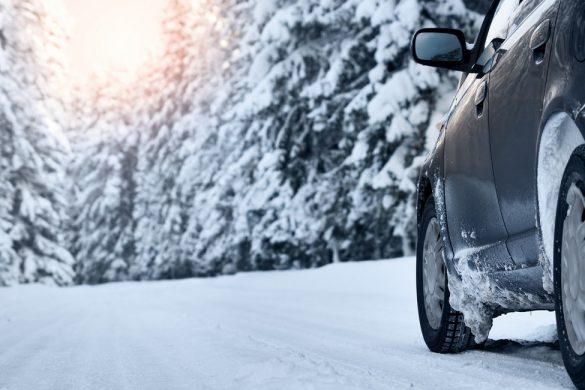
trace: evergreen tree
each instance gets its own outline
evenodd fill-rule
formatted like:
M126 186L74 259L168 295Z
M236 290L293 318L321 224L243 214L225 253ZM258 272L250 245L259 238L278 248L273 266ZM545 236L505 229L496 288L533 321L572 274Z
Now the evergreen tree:
M203 1L169 0L164 25L165 54L140 77L142 86L133 90L135 105L120 101L115 112L130 138L116 136L120 121L104 122L109 110L100 111L92 125L104 136L83 161L88 169L80 171L84 188L77 200L79 229L76 253L80 260L81 280L95 282L125 279L152 279L215 275L239 271L321 266L330 262L390 257L412 252L415 236L415 185L422 157L433 144L433 124L447 108L443 104L458 82L452 73L416 66L409 57L409 41L417 28L438 25L463 28L471 38L481 19L460 0L249 0L209 0Z
M137 197L134 218L136 222L137 256L133 277L152 279L185 277L203 274L200 267L195 266L194 249L184 237L188 222L194 215L191 209L193 200L192 182L183 182L181 172L187 158L196 153L200 146L198 138L205 137L208 130L205 126L209 102L221 82L221 74L217 72L217 66L222 63L223 50L220 43L221 19L210 2L194 6L192 1L172 0L167 5L163 26L165 50L151 80L155 98L151 117L141 136L138 160L137 183Z
M11 1L0 1L0 207L0 284L35 282L52 283L61 285L72 283L74 259L65 247L64 236L64 227L67 221L64 171L68 147L61 131L63 105L68 99L62 95L63 55L62 50L66 37L60 17L58 2L33 0Z
M108 77L93 81L94 89L90 96L78 96L84 103L86 108L78 111L78 117L70 119L73 127L70 131L70 136L75 140L72 159L69 165L69 175L72 181L73 219L71 230L72 251L78 260L77 271L79 282L92 284L110 281L123 281L131 278L131 267L135 257L134 222L132 216L135 199L135 181L138 135L133 121L136 117L129 108L137 98L123 81Z
M479 18L457 1L308 1L257 1L230 22L241 38L235 50L225 95L219 95L211 113L214 120L203 147L187 160L187 165L193 173L183 178L193 186L195 195L186 234L190 242L197 242L194 257L212 273L228 272L234 269L273 269L322 265L332 261L368 259L400 255L412 251L415 232L414 193L419 164L427 146L425 140L440 98L455 87L456 80L446 73L414 66L409 55L410 38L416 29L436 23L465 28L470 34L477 29Z

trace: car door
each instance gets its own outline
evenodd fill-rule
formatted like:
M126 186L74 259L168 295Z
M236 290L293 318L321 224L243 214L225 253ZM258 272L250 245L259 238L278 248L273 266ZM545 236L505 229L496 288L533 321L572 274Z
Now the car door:
M489 109L488 102L485 98L487 83L487 76L478 78L474 73L467 77L460 90L453 111L446 127L444 161L445 183L445 204L448 230L455 257L460 258L470 249L491 246L496 253L492 256L503 261L498 264L488 262L476 265L482 269L502 268L508 265L505 241L507 234L499 207L493 174L489 143L488 113Z
M536 228L537 197L536 188L536 166L538 155L538 143L543 107L543 102L552 38L559 0L524 0L516 8L510 18L505 39L496 53L489 76L489 115L490 141L493 169L499 204L509 237L507 246L516 264L535 265L538 259Z
M482 255L475 258L477 268L488 271L506 269L513 265L506 246L508 234L500 210L493 171L492 157L490 150L489 115L491 109L488 94L489 73L482 71L468 75L459 90L454 103L455 107L449 119L446 130L444 166L445 180L445 205L449 235L456 258L463 258L471 250L482 250ZM483 39L477 43L483 51L480 60L485 59L486 54L493 55L495 50L488 46L501 28L502 12L506 18L513 12L508 8L499 7L492 20L486 20L487 26L482 28L489 40Z

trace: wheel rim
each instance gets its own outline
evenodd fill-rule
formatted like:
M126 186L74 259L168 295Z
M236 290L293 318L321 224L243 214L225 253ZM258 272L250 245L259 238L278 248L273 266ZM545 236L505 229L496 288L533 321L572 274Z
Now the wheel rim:
M585 257L585 223L584 219L585 201L582 191L573 183L567 194L568 211L564 221L563 228L561 260L562 299L564 320L568 338L572 348L577 355L585 354L585 271L583 261Z
M434 217L427 227L423 247L423 285L425 312L430 326L435 330L439 329L443 312L445 285L445 268L442 250L443 249L438 220Z

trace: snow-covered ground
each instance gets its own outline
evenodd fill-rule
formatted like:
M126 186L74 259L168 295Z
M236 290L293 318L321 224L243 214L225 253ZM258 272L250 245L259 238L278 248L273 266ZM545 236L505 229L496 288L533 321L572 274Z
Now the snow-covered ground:
M414 283L414 259L340 264L316 270L243 274L232 277L165 282L112 284L96 287L55 288L31 286L0 290L0 389L254 389L441 389L468 388L519 389L572 388L564 369L558 348L554 343L554 315L550 313L518 314L497 319L487 350L444 356L429 353L421 337L418 325Z

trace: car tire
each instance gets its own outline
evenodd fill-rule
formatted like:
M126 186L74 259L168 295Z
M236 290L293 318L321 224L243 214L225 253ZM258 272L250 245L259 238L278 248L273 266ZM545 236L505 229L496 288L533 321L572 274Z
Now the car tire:
M454 310L449 303L448 275L445 264L441 236L433 197L426 202L418 229L418 235L416 265L416 277L417 299L420 327L426 344L432 352L441 353L458 353L473 345L473 336L469 328L465 326L463 314ZM431 256L431 245L439 251L433 250L436 254ZM435 247L440 245L440 249Z
M585 158L577 154L572 156L566 168L559 193L555 223L553 273L554 295L558 337L563 360L567 371L575 386L580 389L585 389L585 310L580 310L580 306L575 304L580 299L585 300L585 285L578 280L584 276L585 271L579 263L585 264L585 249L579 250L585 243L585 207L582 211L585 189ZM584 230L576 229L576 225L583 226Z

